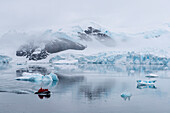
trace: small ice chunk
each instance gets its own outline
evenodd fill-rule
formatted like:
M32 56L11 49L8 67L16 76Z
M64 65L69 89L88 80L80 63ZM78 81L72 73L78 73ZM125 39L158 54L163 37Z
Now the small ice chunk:
M135 73L135 71L134 70L130 70L130 73Z
M137 84L143 86L150 85L154 85L156 81L157 80L137 80Z
M123 92L122 94L121 92L121 97L125 100L127 100L127 97L129 101L132 95L131 93L127 92Z
M159 77L159 75L153 74L152 74L152 73L147 75L144 77L153 78Z

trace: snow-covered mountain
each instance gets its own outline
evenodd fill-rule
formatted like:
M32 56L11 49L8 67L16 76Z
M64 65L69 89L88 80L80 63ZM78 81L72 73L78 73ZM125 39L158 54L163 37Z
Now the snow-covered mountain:
M0 51L0 55L5 55L10 57L15 60L21 57L30 60L34 60L34 61L46 59L46 62L56 62L55 60L60 63L64 62L75 63L75 62L82 63L93 63L115 64L115 62L128 64L127 62L131 64L166 64L169 62L170 54L169 52L170 48L169 43L170 33L169 24L163 24L163 25L147 29L143 31L132 33L125 31L124 32L120 31L113 31L113 29L107 28L93 22L86 22L84 23L80 23L73 25L57 29L50 29L43 32L21 32L11 31L6 33L0 37L0 45L1 43ZM78 49L80 51L74 51ZM131 58L128 56L134 56Z

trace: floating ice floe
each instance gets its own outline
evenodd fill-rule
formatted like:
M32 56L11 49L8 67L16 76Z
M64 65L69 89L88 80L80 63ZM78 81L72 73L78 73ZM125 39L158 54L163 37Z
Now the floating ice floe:
M17 77L16 80L27 81L37 82L40 81L58 81L59 80L57 75L53 73L48 74L50 75L45 75L45 76L41 74L37 73L29 73L25 72L21 75L24 75L21 77Z
M156 81L157 80L137 80L137 85L145 86L150 85L154 85Z
M154 85L144 85L146 86L142 85L137 85L137 88L140 89L148 89L146 88L152 89L156 89L156 86Z
M155 78L159 77L159 75L153 74L152 73L145 76L146 77L151 78Z
M125 93L121 93L121 97L125 100L127 100L127 97L129 101L131 97L132 95L132 94L128 92L123 92Z
M135 73L135 70L130 70L130 73Z

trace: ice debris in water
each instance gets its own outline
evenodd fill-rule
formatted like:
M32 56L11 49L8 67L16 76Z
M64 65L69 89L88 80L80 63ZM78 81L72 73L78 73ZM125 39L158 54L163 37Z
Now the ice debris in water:
M129 101L132 95L131 93L127 92L123 92L122 94L121 92L121 97L125 100L127 100L127 97Z
M58 81L59 80L57 75L53 73L48 74L50 75L45 75L45 76L41 74L37 73L29 73L25 72L22 74L23 76L15 78L17 79L15 80L28 81L36 82L41 81Z
M140 89L144 89L151 88L149 89L154 89L158 88L154 85L137 85L137 88Z
M137 80L137 85L145 86L150 85L154 85L156 81L157 80Z
M0 65L1 63L6 64L8 63L13 59L7 56L0 55Z
M159 75L153 74L152 73L145 76L146 77L151 78L155 78L159 77Z

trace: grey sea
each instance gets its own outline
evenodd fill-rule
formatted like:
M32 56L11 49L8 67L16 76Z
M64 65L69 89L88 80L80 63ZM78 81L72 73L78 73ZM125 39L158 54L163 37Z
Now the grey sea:
M96 65L92 64L86 65L62 65L40 64L21 65L11 64L5 65L0 65L0 113L150 113L169 113L170 109L170 68L166 66L160 65ZM54 72L58 77L60 81L46 82L20 81L16 80L17 77L21 77L24 72L35 73L40 73L44 75ZM160 76L154 80L156 80L155 84L150 86L139 86L136 81L139 80L151 80L154 78L146 78L145 76L150 73L156 74ZM41 88L48 90L52 93L46 95L42 95L34 94Z

